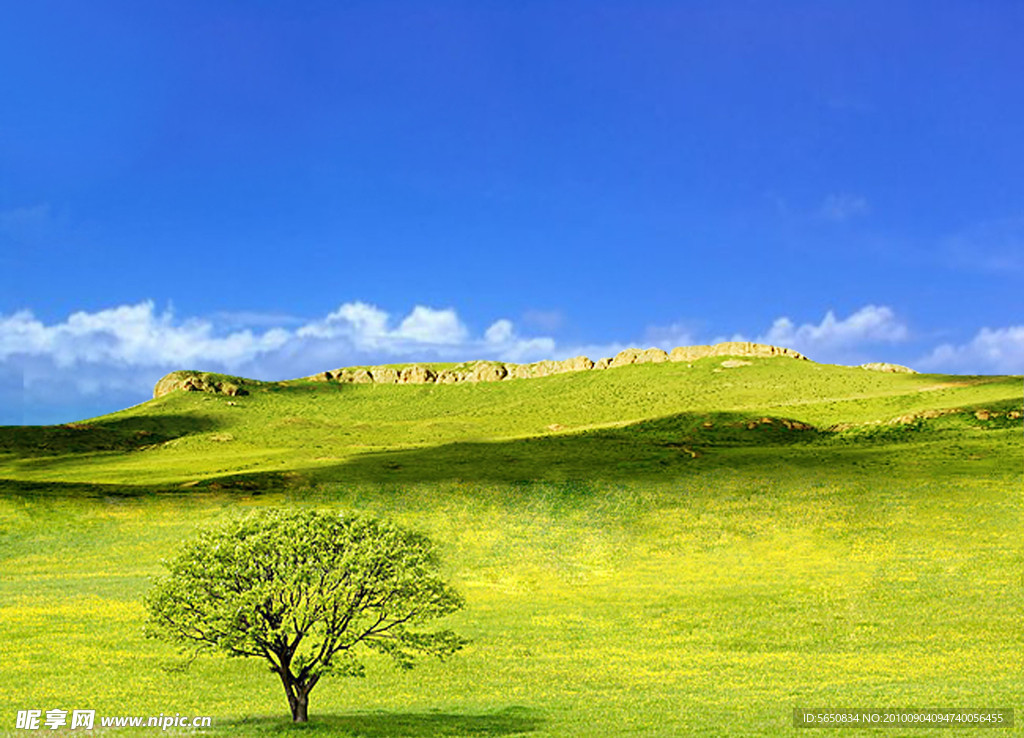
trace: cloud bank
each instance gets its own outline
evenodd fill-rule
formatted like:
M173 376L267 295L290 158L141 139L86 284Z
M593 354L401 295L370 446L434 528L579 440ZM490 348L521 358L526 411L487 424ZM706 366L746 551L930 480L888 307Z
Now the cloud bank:
M843 319L837 318L833 311L828 311L819 324L805 323L798 326L788 317L781 317L775 320L767 331L757 337L755 341L793 348L820 362L854 364L869 360L864 352L885 344L898 344L906 341L910 334L906 324L896 316L891 308L884 306L867 305Z
M993 329L983 328L968 342L961 344L941 344L918 363L921 370L957 373L996 374L1024 374L1024 325Z
M696 335L695 321L648 327L638 341L567 345L545 335L524 335L511 319L499 318L475 334L454 309L415 305L407 314L397 315L365 302L347 302L321 318L305 320L279 316L218 314L211 318L179 318L170 308L159 312L152 301L89 312L79 311L58 322L46 323L27 310L0 316L0 424L27 422L61 422L104 413L146 400L155 381L169 371L188 367L271 380L296 377L343 366L411 361L453 361L493 359L520 363L585 354L595 359L613 355L627 346L662 347L729 340L751 340L794 348L816 361L849 364L872 360L900 360L892 354L901 351L906 356L912 331L888 306L867 305L842 318L829 310L820 321L800 324L783 315L754 337L738 334L711 340ZM1018 373L1024 370L1024 325L983 330L966 342L944 344L907 361L920 370L980 373Z
M192 368L236 374L263 379L291 378L345 365L419 360L452 361L482 358L522 362L554 357L560 352L552 338L520 335L510 319L497 319L480 336L474 336L453 308L437 309L417 304L407 315L397 317L371 304L349 301L322 318L301 323L296 327L267 326L260 330L239 327L236 320L180 319L169 309L159 312L152 301L91 312L78 311L61 322L46 324L27 309L0 318L0 423L20 422L20 406L92 406L106 398L111 409L145 400L158 377L173 369Z

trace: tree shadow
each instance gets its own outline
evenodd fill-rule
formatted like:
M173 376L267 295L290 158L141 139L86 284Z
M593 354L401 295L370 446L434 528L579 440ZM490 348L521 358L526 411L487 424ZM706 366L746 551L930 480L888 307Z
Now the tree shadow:
M486 714L465 714L433 711L396 713L389 712L356 713L336 715L313 715L308 724L294 724L278 718L253 718L217 724L217 732L265 736L294 734L298 732L325 735L367 738L412 738L442 736L502 736L525 735L536 731L543 727L546 721L537 711L523 707L511 707L500 711Z

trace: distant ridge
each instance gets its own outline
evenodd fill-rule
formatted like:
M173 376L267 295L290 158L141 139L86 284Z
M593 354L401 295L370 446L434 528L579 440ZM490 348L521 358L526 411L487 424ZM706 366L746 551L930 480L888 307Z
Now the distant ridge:
M583 355L561 361L548 360L525 364L490 361L478 361L442 369L420 363L397 368L393 366L380 366L365 368L342 368L322 372L303 378L311 381L362 384L445 384L487 382L541 377L570 372L608 369L637 364L672 362L690 362L707 357L728 356L770 358L783 357L808 361L806 356L792 349L759 343L734 341L715 344L676 347L670 353L658 348L639 349L628 348L611 357L594 361ZM154 399L176 390L197 391L231 395L246 394L245 384L265 384L253 380L195 371L175 371L159 380L154 389Z
M805 356L791 349L748 342L727 342L714 345L676 347L670 353L658 348L639 349L628 348L611 357L594 361L583 355L560 361L548 360L526 364L519 364L490 361L478 361L446 369L435 369L423 364L413 364L400 369L394 367L344 368L319 373L306 378L313 381L347 383L410 384L484 382L543 377L563 373L607 369L636 364L672 362L688 362L711 356L784 357L807 360Z
M583 355L561 361L547 360L526 364L491 361L475 361L449 368L439 369L425 363L410 364L400 368L393 366L380 366L365 368L342 368L321 372L302 379L311 381L362 384L447 384L501 381L506 379L535 378L570 372L607 369L636 364L672 362L690 362L712 356L733 356L766 358L785 357L808 361L806 356L792 349L759 343L734 341L709 345L681 346L667 352L659 348L638 349L628 348L611 357L594 361ZM181 370L166 375L156 383L153 397L157 398L175 390L196 391L232 395L247 394L246 385L267 384L259 381L204 372Z

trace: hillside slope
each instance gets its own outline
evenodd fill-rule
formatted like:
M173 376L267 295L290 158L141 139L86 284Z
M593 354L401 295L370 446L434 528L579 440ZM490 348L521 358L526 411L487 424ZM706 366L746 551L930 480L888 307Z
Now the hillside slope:
M252 488L352 480L380 482L440 479L526 479L688 474L708 468L750 463L827 465L868 452L898 457L910 442L920 447L914 454L938 454L960 468L1006 464L1020 444L1020 378L974 377L876 372L783 358L717 356L692 361L635 364L599 371L576 371L537 378L448 384L359 384L301 380L274 384L217 375L216 382L232 388L231 393L170 391L143 405L86 422L44 428L0 428L0 478L8 484L112 485L133 488L170 488L213 485Z

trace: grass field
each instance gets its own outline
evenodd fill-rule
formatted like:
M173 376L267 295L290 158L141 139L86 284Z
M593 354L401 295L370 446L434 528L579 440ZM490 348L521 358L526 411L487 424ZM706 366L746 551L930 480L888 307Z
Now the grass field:
M95 709L99 715L211 714L214 735L464 736L789 735L794 707L1014 707L1024 720L1024 446L1020 426L1021 378L892 375L773 358L722 371L719 360L642 366L480 385L406 386L295 384L236 398L184 392L74 427L0 429L0 622L3 628L0 730L16 735L15 713L25 709ZM280 685L260 663L204 656L185 670L171 648L142 636L142 597L166 557L199 527L263 505L305 505L388 516L437 540L449 575L468 602L450 624L473 643L448 663L425 662L409 673L372 660L367 679L325 680L311 695L309 726L292 727Z

